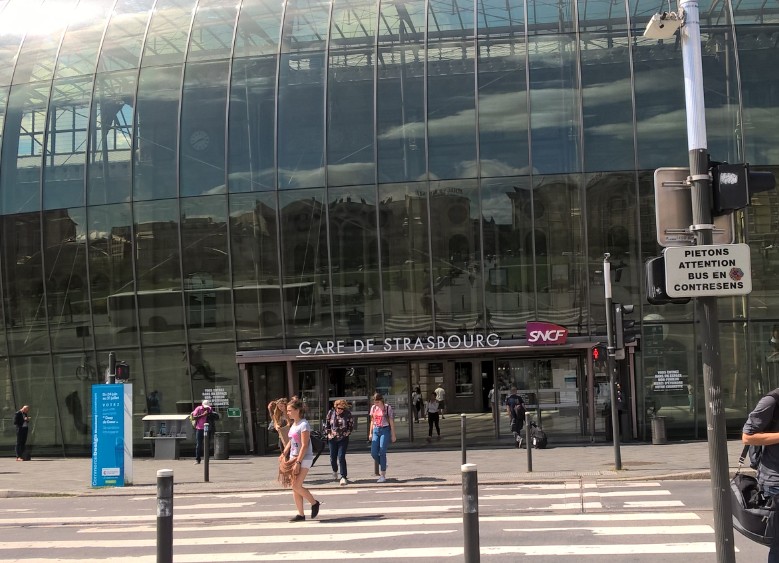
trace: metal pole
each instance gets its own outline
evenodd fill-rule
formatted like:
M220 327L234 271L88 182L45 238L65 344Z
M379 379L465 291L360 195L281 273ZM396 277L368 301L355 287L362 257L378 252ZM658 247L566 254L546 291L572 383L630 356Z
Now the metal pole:
M464 559L465 563L478 563L480 559L479 532L478 499L478 489L477 466L474 464L464 464L461 466L462 478L463 516L464 550Z
M532 445L531 441L530 420L530 412L525 412L525 440L527 452L527 472L533 472L532 463Z
M461 451L462 465L466 464L466 417L465 413L461 413L460 418L461 416Z
M157 471L157 563L172 563L173 559L173 470L167 469L162 469Z
M619 416L616 401L616 355L612 292L610 272L610 253L604 253L603 269L606 313L607 335L607 362L609 374L610 400L611 404L612 436L614 447L615 469L621 470L622 466L620 446L619 423Z
M209 482L209 469L210 447L209 433L210 429L209 423L205 423L204 428L203 446L204 448L204 482Z
M710 465L717 563L735 563L735 553L730 500L726 437L726 424L722 395L720 345L719 339L717 297L701 297L695 299L696 313L699 320L706 408L707 435ZM691 187L692 219L691 231L696 234L696 242L700 245L711 244L713 239L713 223L711 211L711 186L708 168L707 138L705 120L705 104L703 86L700 30L698 4L696 0L681 0L680 5L685 17L685 23L680 33L684 68L685 93Z
M109 354L109 367L108 372L107 383L112 384L116 384L116 355L112 350Z

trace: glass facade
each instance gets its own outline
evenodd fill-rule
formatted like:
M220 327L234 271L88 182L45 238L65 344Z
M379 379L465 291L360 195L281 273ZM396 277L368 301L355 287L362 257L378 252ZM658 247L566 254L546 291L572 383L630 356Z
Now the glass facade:
M29 402L36 413L31 441L40 453L89 453L89 384L102 381L109 351L131 364L135 414L187 411L206 389L221 388L232 404L261 413L243 387L235 353L250 350L296 351L301 340L386 338L496 332L505 340L525 338L525 321L544 320L568 327L571 336L598 342L605 328L602 253L612 254L614 301L636 304L641 336L630 393L640 437L646 438L650 413L665 408L672 438L705 438L702 379L693 305L648 306L643 296L644 261L662 251L656 242L653 168L687 165L682 58L678 41L648 40L641 35L658 2L490 0L475 3L429 0L11 0L0 3L0 234L0 391L4 399L0 448L11 450L13 410ZM761 2L720 3L700 2L706 118L712 159L779 169L779 76L765 71L779 63L778 10ZM750 208L736 213L737 239L751 246L754 290L747 298L719 298L723 396L729 431L735 434L756 397L779 384L779 290L771 281L779 266L779 196L759 193ZM496 369L541 390L566 361L499 358ZM248 443L244 418L226 418L221 424L237 447ZM452 370L464 395L479 368L457 365ZM405 391L416 364L400 364L392 373ZM336 387L355 372L328 371ZM676 385L660 385L658 375L671 373ZM371 382L385 377L373 366ZM265 370L285 378L276 365Z

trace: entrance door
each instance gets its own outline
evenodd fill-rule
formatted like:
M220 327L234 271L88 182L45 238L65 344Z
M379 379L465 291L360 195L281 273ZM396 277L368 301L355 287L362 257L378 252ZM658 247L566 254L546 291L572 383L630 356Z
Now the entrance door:
M587 427L584 405L584 380L581 359L577 356L569 357L536 358L505 360L497 360L497 379L501 402L501 412L498 422L500 433L505 434L510 433L510 423L508 414L503 406L512 386L517 386L518 392L522 395L534 421L544 428L548 435L556 440L568 441L584 439Z
M259 455L263 455L278 448L278 443L275 434L269 433L267 429L270 420L267 406L270 401L287 396L284 373L285 369L284 364L269 364L247 364L247 382L250 412L250 420L252 425L253 443L253 451Z

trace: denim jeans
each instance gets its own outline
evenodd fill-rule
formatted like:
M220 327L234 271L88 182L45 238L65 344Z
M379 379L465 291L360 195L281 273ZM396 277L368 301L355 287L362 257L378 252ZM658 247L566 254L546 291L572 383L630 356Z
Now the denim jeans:
M381 472L385 472L387 464L387 450L391 437L391 430L389 426L384 427L374 427L373 432L371 446L371 456L379 465Z
M196 442L195 455L196 461L200 462L203 454L204 448L204 429L196 429Z
M768 563L779 563L779 535L775 535L772 543L769 550L768 559ZM763 492L765 496L774 496L779 495L779 486L763 486Z
M338 472L339 466L340 464L340 474L342 478L347 478L348 476L347 472L346 453L349 441L349 436L339 439L332 439L328 442L330 454L330 461L333 472Z

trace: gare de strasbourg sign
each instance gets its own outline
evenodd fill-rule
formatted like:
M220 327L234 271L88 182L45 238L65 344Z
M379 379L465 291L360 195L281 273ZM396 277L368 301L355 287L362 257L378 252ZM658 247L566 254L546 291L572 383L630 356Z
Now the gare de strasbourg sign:
M500 337L497 333L481 334L468 333L447 336L399 337L378 339L353 339L353 349L347 349L347 341L343 340L309 341L302 341L299 345L298 350L301 355L335 355L349 353L397 352L406 351L433 350L448 350L480 348L494 348L500 345ZM564 327L549 323L537 321L526 322L527 342L534 345L561 345L567 342L568 330Z

